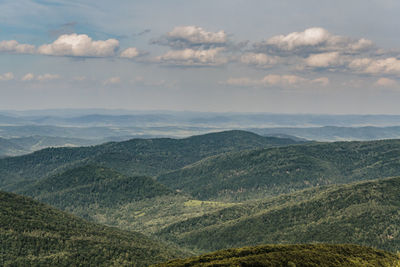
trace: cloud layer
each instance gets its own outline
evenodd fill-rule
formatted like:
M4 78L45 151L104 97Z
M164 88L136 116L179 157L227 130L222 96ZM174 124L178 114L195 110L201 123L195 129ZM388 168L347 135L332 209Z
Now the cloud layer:
M254 79L246 77L235 78L231 78L226 81L222 82L222 84L233 86L246 87L295 87L301 85L308 84L312 84L326 86L329 84L329 79L326 77L322 77L315 79L310 79L302 77L295 75L286 75L270 74L265 76L261 79Z

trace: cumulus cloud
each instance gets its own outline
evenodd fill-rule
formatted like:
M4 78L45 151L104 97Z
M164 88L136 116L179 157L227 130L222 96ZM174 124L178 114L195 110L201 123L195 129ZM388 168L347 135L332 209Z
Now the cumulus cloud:
M222 50L222 48L217 48L205 50L196 50L187 48L183 50L172 50L157 58L157 61L166 64L181 66L215 66L223 64L228 61L224 58L219 56L219 54Z
M222 46L226 45L227 41L227 34L222 30L217 32L213 32L207 31L200 27L196 26L179 26L174 28L171 32L169 32L164 36L159 39L152 42L154 44L166 45L171 47L180 49L187 48L201 47L203 49L215 47Z
M246 77L235 78L231 78L221 84L233 86L246 87L268 87L272 86L287 87L293 87L304 84L316 84L325 86L329 84L329 79L325 77L321 77L316 79L309 79L295 75L286 75L270 74L265 76L261 79L254 79Z
M5 41L1 41L0 44L0 52L14 53L21 54L31 54L35 53L35 46L27 44L21 44L15 40L9 40Z
M295 53L303 53L307 54L321 52L329 52L340 51L344 53L356 53L370 49L373 47L372 41L365 39L360 39L356 40L346 37L332 34L323 28L315 27L307 29L302 32L295 32L285 35L280 35L274 36L264 41L256 43L254 45L255 50L273 53L276 53L289 55Z
M117 84L121 83L121 78L117 76L113 77L111 77L108 79L104 81L104 85L108 85Z
M9 81L14 79L14 74L10 72L0 75L0 81Z
M279 58L274 56L270 56L266 54L260 53L244 53L240 58L240 62L244 63L244 64L256 66L261 67L269 67L278 63L279 62Z
M56 40L52 43L43 45L38 48L38 53L40 54L54 56L65 56L88 57L103 57L114 56L119 46L119 41L115 39L110 39L102 41L95 41L86 34L77 34L66 34L62 35Z
M374 85L376 86L383 87L396 87L398 84L396 80L391 79L383 77L384 78L379 78L375 83Z
M348 65L350 69L360 73L366 74L377 75L383 74L400 76L400 60L394 57L382 59L364 58L360 58L352 60Z
M131 59L136 57L139 56L139 52L137 48L133 47L129 47L131 48L128 48L122 51L120 55L121 58L126 58Z

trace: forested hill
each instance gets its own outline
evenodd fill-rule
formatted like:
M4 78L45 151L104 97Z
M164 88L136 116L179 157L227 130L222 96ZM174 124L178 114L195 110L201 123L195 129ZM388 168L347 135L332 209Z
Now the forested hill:
M96 146L75 148L49 148L27 155L0 160L0 186L4 187L5 185L28 179L35 179L52 174L59 173L61 170L90 163L111 167L128 175L156 175L166 171L177 169L206 157L225 152L284 145L299 143L290 139L271 137L263 137L249 132L239 131L228 131L197 136L181 139L160 138L156 139L134 139L122 142L114 142Z
M313 186L346 183L354 181L387 177L400 175L400 140L386 140L382 141L354 142L317 143L235 152L219 155L202 160L179 170L158 176L158 181L171 188L180 190L202 200L219 199L240 200L251 199L291 192Z
M28 198L9 193L0 192L0 265L5 266L144 266L185 255L172 247L164 245L158 241L154 241L139 233L124 231L91 223Z
M305 244L303 245L266 245L254 247L248 247L223 250L200 256L184 259L175 260L165 263L157 265L159 267L180 267L203 266L284 266L293 267L297 266L318 267L341 267L345 266L358 267L373 267L377 266L388 267L398 266L400 259L394 254L371 248L353 245L339 245L317 244L313 245Z
M326 188L314 188L295 193L244 204L239 204L219 211L176 223L160 231L158 235L175 242L183 246L202 251L206 251L259 244L300 243L325 242L330 243L353 243L375 247L393 252L400 251L400 177L396 177L356 183L338 186L330 186Z
M68 210L87 207L94 205L98 207L114 207L139 200L173 194L172 190L148 177L140 176L129 177L119 173L109 168L92 165L85 165L40 180L16 191L18 193L34 197L36 199L61 209L68 209Z

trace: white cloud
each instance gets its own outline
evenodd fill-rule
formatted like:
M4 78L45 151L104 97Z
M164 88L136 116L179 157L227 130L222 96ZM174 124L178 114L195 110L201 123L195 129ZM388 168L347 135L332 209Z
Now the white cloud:
M241 56L240 61L245 64L257 66L262 67L269 67L278 63L279 61L278 57L272 56L267 55L263 53L246 53Z
M153 41L153 43L182 49L183 48L188 48L199 47L208 48L218 46L224 46L227 42L227 34L222 30L217 32L213 32L207 31L200 27L196 26L179 26L174 28L171 32L169 32L164 36L158 40Z
M349 64L349 68L357 72L365 74L379 75L380 74L395 75L400 76L400 61L396 58L392 57L390 58L380 59L364 58L356 59L352 60Z
M117 84L121 83L121 78L117 76L113 77L111 77L108 79L104 81L104 85Z
M9 81L14 79L14 74L10 72L9 72L7 73L6 73L2 75L0 75L0 81Z
M32 81L35 77L35 75L31 73L28 73L24 75L21 79L23 81Z
M165 54L157 58L157 61L168 64L182 66L214 66L223 64L227 62L226 59L219 56L219 52L222 51L222 48L217 48L205 50L196 50L187 48L183 50L175 50L169 51Z
M325 86L329 84L329 79L325 77L321 77L316 79L309 79L295 75L286 75L270 74L260 79L252 79L247 77L235 78L231 78L221 84L234 86L247 87L267 87L271 86L288 87L294 87L299 85L310 84L316 84Z
M287 35L280 35L272 37L267 40L267 44L275 46L283 50L292 50L298 47L305 46L316 46L328 41L331 38L331 34L326 30L322 28L309 28L302 32L294 32Z
M340 51L344 53L356 53L370 49L373 47L372 41L363 38L356 40L347 37L330 34L326 29L317 27L307 29L302 32L295 32L285 35L280 35L274 36L265 41L256 43L254 45L255 49L258 50L268 51L278 53L305 53L328 52Z
M122 58L126 58L131 59L136 57L140 54L139 53L138 49L134 47L129 47L131 48L128 48L121 52L120 57Z
M36 77L36 80L43 82L51 81L52 80L56 80L61 78L61 76L57 74L53 74L45 73L47 74L39 75Z
M0 52L4 52L22 54L31 54L35 53L35 46L27 44L21 44L19 43L15 40L9 40L7 41L1 41L0 44Z
M326 52L328 53L313 54L311 55L307 58L305 60L306 65L311 67L322 68L332 67L337 66L343 64L343 60L340 56L338 52Z
M103 41L93 41L88 35L84 34L77 34L69 34L61 35L57 40L50 44L43 45L38 48L38 52L39 54L55 56L66 56L89 57L103 57L114 56L116 51L119 46L119 41L115 39L110 39Z
M374 85L376 86L385 87L396 87L398 84L396 80L395 82L395 80L383 77L384 78L379 78L375 83Z

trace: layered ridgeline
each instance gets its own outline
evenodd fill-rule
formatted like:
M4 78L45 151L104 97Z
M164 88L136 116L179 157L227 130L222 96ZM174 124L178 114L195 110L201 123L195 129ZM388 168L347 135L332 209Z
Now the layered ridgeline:
M352 243L374 247L395 252L400 250L400 177L396 177L337 186L330 186L326 188L314 188L295 193L264 200L235 205L216 212L178 222L160 231L157 235L175 242L180 245L201 252L259 244L284 244L321 242L334 243Z
M313 186L346 183L354 181L387 177L400 175L400 140L384 140L386 141L352 142L319 143L296 145L274 148L235 152L210 157L178 170L160 175L157 180L170 188L191 194L193 197L203 200L213 200L217 199L240 200L251 199L291 192Z
M394 254L372 248L353 245L338 245L316 244L314 245L266 245L254 247L248 247L224 250L200 256L184 259L173 260L169 262L155 265L161 267L169 267L212 266L284 266L293 267L297 266L320 267L340 267L345 266L358 267L377 266L388 267L399 266L400 262L400 258Z
M288 139L269 137L262 137L252 133L240 131L229 131L179 139L162 138L156 139L135 139L117 143L113 142L91 147L69 148L49 148L24 156L2 159L0 161L0 187L4 188L8 185L26 180L36 179L53 174L72 167L92 163L110 167L129 175L156 175L166 171L174 170L195 162L203 158L225 152L292 144L298 142Z
M124 231L91 223L28 198L9 193L0 192L0 265L5 266L96 266L144 266L174 258L184 256L184 254L171 246L162 244L158 241L154 241L139 233Z

